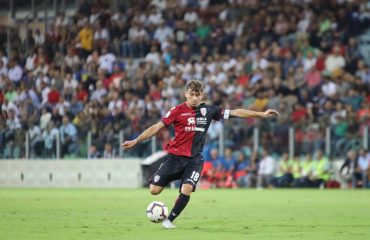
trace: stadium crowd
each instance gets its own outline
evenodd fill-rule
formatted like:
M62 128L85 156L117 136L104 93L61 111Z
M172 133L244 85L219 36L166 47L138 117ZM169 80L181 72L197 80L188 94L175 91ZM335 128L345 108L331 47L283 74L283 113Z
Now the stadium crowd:
M189 79L199 79L205 83L207 102L229 108L242 107L260 111L269 108L279 109L281 115L278 119L269 121L256 119L236 120L212 124L204 154L209 159L216 157L217 140L224 126L226 149L223 158L238 155L236 159L257 159L260 154L265 158L271 154L286 159L289 127L294 126L296 151L310 159L312 154L323 149L325 128L331 127L333 154L343 157L353 147L358 148L358 141L365 127L370 124L370 67L364 60L356 39L370 24L369 4L365 1L323 0L286 0L282 1L232 0L137 0L121 1L113 9L112 0L81 1L73 18L61 13L49 24L47 29L29 29L26 39L21 39L19 33L12 37L10 55L5 54L5 42L1 41L0 60L0 158L23 158L25 154L24 146L25 134L29 134L31 157L55 158L56 138L60 135L61 157L72 157L109 158L118 156L119 142L119 132L123 130L125 138L133 138L164 115L170 108L184 100L183 87ZM260 128L261 153L251 153L253 127ZM266 182L277 185L286 180L261 177L255 179L257 187ZM158 138L159 148L166 145L171 135L170 131L163 131ZM144 157L149 151L149 144L143 144L133 153ZM210 174L209 178L215 179L226 178L228 174ZM89 131L92 137L90 149L86 148L86 136ZM238 183L246 185L253 181L242 178ZM235 168L230 164L225 164L224 169Z
M309 153L304 156L298 154L291 158L286 151L276 160L269 151L264 150L261 155L254 151L250 156L246 156L243 151L238 151L233 153L231 148L226 148L223 156L221 156L216 148L212 148L209 155L205 157L205 162L202 174L202 180L200 186L203 188L215 188L256 187L257 189L268 188L288 188L292 187L299 188L344 188L348 187L353 188L365 188L369 187L370 166L370 153L362 148L357 153L354 149L349 151L345 160L336 170L332 161L319 150L313 154Z

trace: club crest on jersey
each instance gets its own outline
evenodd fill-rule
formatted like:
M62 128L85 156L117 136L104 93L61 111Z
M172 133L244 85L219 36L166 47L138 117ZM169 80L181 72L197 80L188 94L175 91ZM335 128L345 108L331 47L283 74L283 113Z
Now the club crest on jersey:
M158 175L157 174L154 178L154 182L158 182L160 180L160 176Z
M205 116L207 112L207 109L205 108L201 108L200 111L203 117L204 116Z

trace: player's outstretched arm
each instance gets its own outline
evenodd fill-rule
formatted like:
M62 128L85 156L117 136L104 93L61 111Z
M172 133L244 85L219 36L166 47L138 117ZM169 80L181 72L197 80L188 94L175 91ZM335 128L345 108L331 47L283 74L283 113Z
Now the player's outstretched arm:
M131 141L126 141L121 145L123 149L128 150L132 148L137 144L143 141L152 137L158 133L165 125L162 121L159 122L153 125L147 129L139 136L135 139Z
M267 118L272 117L276 116L275 117L279 116L279 113L275 110L271 109L265 110L267 111L261 112L253 111L245 109L236 109L230 111L230 117L243 118L256 117Z

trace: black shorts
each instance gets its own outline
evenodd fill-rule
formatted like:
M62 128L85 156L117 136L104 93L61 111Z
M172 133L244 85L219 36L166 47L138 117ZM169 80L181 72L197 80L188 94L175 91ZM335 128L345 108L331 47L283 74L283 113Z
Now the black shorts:
M181 179L182 181L180 187L180 191L182 184L187 183L193 185L193 191L195 191L196 185L200 179L201 174L203 167L203 162L204 164L203 158L200 154L194 157L176 156L178 155L169 154L166 161L160 165L159 169L155 172L151 178L150 177L149 183L154 185L161 186L165 186L169 183L174 180Z

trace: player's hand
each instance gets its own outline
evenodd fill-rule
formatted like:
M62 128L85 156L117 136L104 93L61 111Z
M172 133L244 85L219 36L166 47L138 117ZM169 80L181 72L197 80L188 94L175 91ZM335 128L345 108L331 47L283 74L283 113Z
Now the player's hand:
M264 119L265 118L274 117L278 117L279 115L279 114L276 110L270 109L266 110L263 114Z
M137 143L137 140L136 139L131 141L126 141L121 145L124 150L129 150L134 147Z

